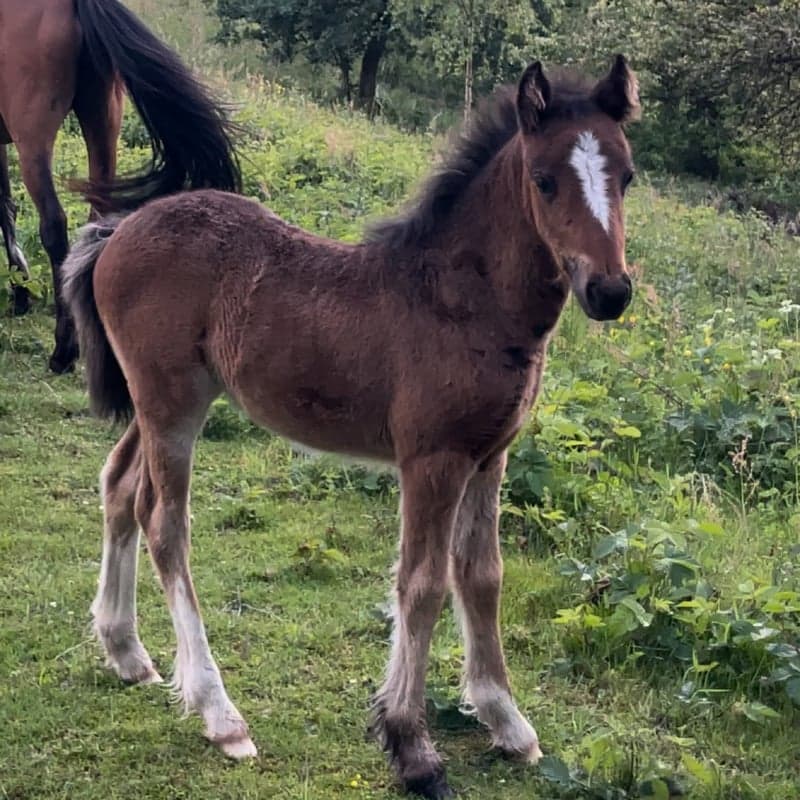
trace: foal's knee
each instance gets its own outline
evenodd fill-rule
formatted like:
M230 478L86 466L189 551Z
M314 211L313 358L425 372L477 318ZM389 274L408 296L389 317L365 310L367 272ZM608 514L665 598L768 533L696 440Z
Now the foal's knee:
M412 570L399 572L397 578L396 589L398 604L411 615L419 614L424 616L437 613L443 603L447 590L447 569L437 563L425 562Z
M495 598L499 595L502 587L503 571L502 561L487 558L480 560L476 560L460 557L454 554L451 565L451 577L456 591L465 600L477 599L481 600Z

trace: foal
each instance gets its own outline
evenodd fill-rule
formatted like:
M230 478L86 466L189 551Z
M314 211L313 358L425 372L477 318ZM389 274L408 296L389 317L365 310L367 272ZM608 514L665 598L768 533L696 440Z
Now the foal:
M424 714L424 680L431 633L448 590L452 590L466 639L465 700L489 729L495 746L520 760L535 761L540 755L537 734L512 701L497 620L502 570L498 538L498 497L509 444L522 425L538 391L548 341L571 287L584 311L597 321L619 317L632 296L624 258L623 194L632 177L631 155L621 126L638 111L636 80L620 55L607 76L594 85L575 80L548 81L538 61L526 69L516 90L499 92L407 214L378 226L357 246L328 241L292 227L252 201L214 191L184 193L156 201L123 219L111 217L87 228L66 264L66 297L79 328L93 407L99 414L132 420L102 471L105 530L100 586L93 607L95 628L114 669L126 681L151 682L161 680L136 633L135 588L139 525L144 532L171 611L178 643L174 682L187 706L203 715L207 736L233 759L256 754L245 722L228 697L207 642L189 567L188 501L193 448L211 401L225 391L257 422L313 448L391 462L400 470L402 525L391 658L383 685L375 697L373 729L405 787L432 799L449 795L441 760L430 741Z

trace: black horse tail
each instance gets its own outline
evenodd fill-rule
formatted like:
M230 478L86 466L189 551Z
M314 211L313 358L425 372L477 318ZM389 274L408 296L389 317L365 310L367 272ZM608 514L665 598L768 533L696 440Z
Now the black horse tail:
M127 382L109 341L95 302L93 280L95 266L107 243L122 219L123 215L110 215L97 222L91 223L84 227L62 266L63 274L62 295L77 326L80 338L80 349L85 359L88 388L92 411L100 417L112 417L118 421L128 421L133 415L133 406Z
M106 184L83 183L80 188L89 200L105 212L133 210L153 198L190 188L213 188L237 192L241 190L241 175L233 144L235 126L229 121L225 109L193 75L177 54L160 41L139 19L118 0L74 0L83 38L82 57L97 74L108 80L121 79L147 130L153 150L153 160L145 174L125 177Z

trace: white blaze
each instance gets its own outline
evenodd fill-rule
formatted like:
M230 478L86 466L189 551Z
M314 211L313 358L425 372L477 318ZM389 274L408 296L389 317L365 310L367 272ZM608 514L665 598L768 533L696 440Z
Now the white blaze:
M606 161L600 150L599 142L592 132L585 131L580 133L570 158L570 163L574 168L581 183L584 197L589 208L607 234L610 229L610 207L607 186L607 175L605 171Z

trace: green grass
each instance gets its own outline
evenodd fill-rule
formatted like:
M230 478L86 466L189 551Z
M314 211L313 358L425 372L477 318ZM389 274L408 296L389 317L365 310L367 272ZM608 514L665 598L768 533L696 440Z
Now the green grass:
M542 398L512 456L502 529L506 566L503 616L506 648L518 702L535 723L550 760L543 771L509 764L487 751L488 737L455 712L462 652L449 609L439 626L431 660L429 692L439 709L432 726L455 787L474 799L664 797L665 786L647 780L670 777L696 799L795 800L798 795L797 709L776 675L793 660L765 647L799 645L796 596L800 588L798 438L800 343L796 270L800 248L759 221L687 206L644 183L631 192L629 257L638 274L636 304L619 324L590 325L571 304L553 344ZM97 583L101 520L96 478L116 433L88 415L81 375L56 378L45 372L52 322L42 301L29 319L0 318L0 759L0 798L208 797L396 798L382 754L364 738L368 702L389 653L383 614L397 538L396 492L391 480L293 455L285 443L253 428L224 403L216 404L198 450L193 489L193 568L212 647L232 698L248 720L261 756L250 765L230 765L203 740L198 718L182 719L163 687L125 688L109 673L88 633L88 609ZM398 204L427 165L434 142L317 108L275 86L234 87L253 132L244 150L247 191L293 221L323 233L353 240L368 219ZM145 559L139 579L141 635L162 671L168 672L175 644L165 602ZM16 178L21 240L45 294L47 264L35 238L36 220ZM61 178L84 171L81 141L69 127L58 143L57 170ZM676 588L663 579L667 548L684 550L692 575ZM127 121L123 168L138 164L137 124ZM730 614L751 627L740 641L727 633ZM64 195L72 224L85 218L85 207ZM567 568L577 560L592 574L583 582Z

